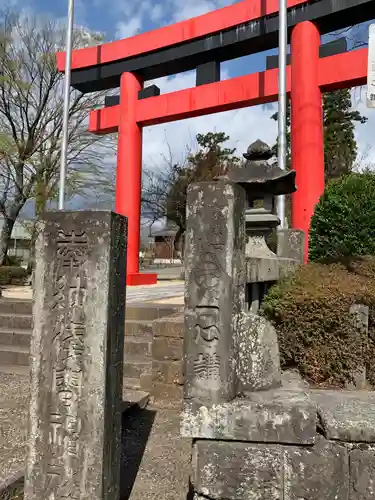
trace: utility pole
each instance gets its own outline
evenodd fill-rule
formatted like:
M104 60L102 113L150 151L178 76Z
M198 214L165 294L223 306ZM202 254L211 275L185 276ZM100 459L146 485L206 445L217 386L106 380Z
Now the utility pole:
M68 22L66 38L66 55L65 70L64 93L63 122L63 133L61 151L60 178L59 191L59 210L64 210L65 187L65 183L67 167L67 153L68 149L69 127L70 92L71 72L72 48L74 16L74 0L69 0L68 11Z
M367 108L375 108L375 24L371 24L369 27L369 33L368 56L368 65L367 88Z
M278 157L278 165L282 170L286 170L286 64L287 42L287 0L279 0L279 55L278 59L279 63L278 76ZM280 220L280 229L285 229L285 195L277 196L277 214Z

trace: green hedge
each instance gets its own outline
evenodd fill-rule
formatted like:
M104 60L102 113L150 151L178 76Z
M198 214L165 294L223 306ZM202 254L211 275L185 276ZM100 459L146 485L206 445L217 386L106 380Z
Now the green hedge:
M15 285L24 285L29 275L26 269L16 266L0 266L0 286Z
M375 175L371 172L354 173L340 179L330 182L316 207L311 226L309 248L309 260L314 261L325 259L335 259L343 257L348 257L370 255L375 255Z
M287 369L298 369L302 376L314 385L323 386L342 387L352 379L352 374L358 366L366 366L369 382L375 386L375 371L373 364L375 357L375 258L367 257L336 264L311 263L298 269L295 275L271 288L263 303L263 313L275 326L278 334L282 368ZM358 341L358 333L353 316L349 312L350 306L357 303L370 306L369 340Z

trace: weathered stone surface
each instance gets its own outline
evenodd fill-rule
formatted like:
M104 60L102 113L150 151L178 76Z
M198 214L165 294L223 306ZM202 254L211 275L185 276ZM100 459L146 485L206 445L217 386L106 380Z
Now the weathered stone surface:
M369 307L365 305L361 304L353 304L350 308L350 313L354 315L357 326L359 331L362 335L367 336L368 332L369 322ZM362 343L363 341L365 339L362 339Z
M350 500L373 500L375 497L375 448L369 449L355 449L349 454L350 464Z
M28 455L25 488L25 500L60 500L64 499L119 500L123 352L124 340L126 246L126 219L110 212L59 212L46 214L36 248L35 292L34 301L34 324L31 345L31 393Z
M178 314L171 317L162 318L154 321L153 324L153 331L154 337L169 337L184 338L185 325L184 322L184 314Z
M320 438L314 447L285 447L284 498L288 500L315 500L319 499L330 500L348 500L349 486L348 480L349 470L348 452L345 447L335 443L328 442L324 438Z
M316 404L325 436L328 439L351 442L360 442L375 443L375 393L367 391L359 391L355 392L347 391L319 390L311 390L311 398Z
M358 346L359 344L364 352L368 341L369 311L369 307L361 304L353 304L350 309L350 313L354 315L354 319L358 329L357 340ZM358 366L352 374L353 381L347 385L346 389L353 389L362 390L367 388L366 373L366 366Z
M152 351L153 360L154 359L158 361L171 360L182 360L183 356L183 339L175 338L168 338L158 337L153 340Z
M250 393L246 399L238 399L229 403L216 404L205 406L195 402L185 402L182 414L181 429L182 436L192 438L216 439L246 441L270 443L314 444L316 435L316 407L310 400L308 394L301 391L290 391L282 389Z
M281 381L281 373L279 352L277 335L275 330L271 323L261 316L255 314L242 312L239 316L235 335L236 349L236 373L239 383L239 390L246 394L251 391L274 388L280 385Z
M274 282L290 274L295 271L297 264L295 260L275 256L267 258L263 257L249 257L246 259L247 275L247 280L249 283L266 282Z
M152 366L153 377L153 381L157 383L171 384L175 384L182 385L184 380L183 379L183 367L181 361L169 361L159 362L154 360Z
M281 446L275 445L257 445L242 443L230 443L210 441L197 441L194 446L193 455L193 471L192 482L196 493L210 499L241 500L279 500L283 498L283 450Z
M305 236L304 231L297 229L278 229L277 234L277 255L280 257L289 258L294 260L301 264L305 263L304 261Z
M233 399L236 393L236 380L234 370L234 344L233 333L235 329L238 313L244 309L245 293L244 255L245 249L245 192L241 187L225 182L203 182L192 186L189 191L187 202L187 225L185 253L186 287L185 306L185 346L184 353L185 375L185 398L216 403Z

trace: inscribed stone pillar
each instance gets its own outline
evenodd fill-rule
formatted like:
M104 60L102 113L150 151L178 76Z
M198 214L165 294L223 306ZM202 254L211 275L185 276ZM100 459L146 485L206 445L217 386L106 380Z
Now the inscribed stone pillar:
M193 185L189 190L187 202L187 223L185 257L186 276L184 360L185 372L185 399L193 399L206 404L232 400L236 394L236 385L234 351L234 335L239 315L244 310L245 291L245 190L240 186L227 182L204 182Z
M34 321L31 345L31 393L28 452L25 485L25 500L119 500L122 383L126 276L126 218L110 212L89 212L69 212L47 213L42 224L36 247L36 260L33 315Z

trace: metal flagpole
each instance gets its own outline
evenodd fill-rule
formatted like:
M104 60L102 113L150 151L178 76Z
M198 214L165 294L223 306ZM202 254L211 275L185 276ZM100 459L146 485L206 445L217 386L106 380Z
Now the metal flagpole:
M369 33L368 56L368 64L367 87L367 107L371 108L375 108L375 24L371 24L369 27Z
M278 164L281 169L286 170L286 64L287 42L287 0L279 0L279 80L278 113ZM281 223L279 227L281 229L285 228L285 196L277 196L277 214Z
M66 38L66 56L65 71L64 94L63 123L63 133L61 151L60 178L59 193L59 210L64 210L65 183L67 164L67 158L68 140L69 132L68 128L69 122L70 94L71 70L72 48L73 29L74 17L74 0L69 0L68 15L68 24Z

